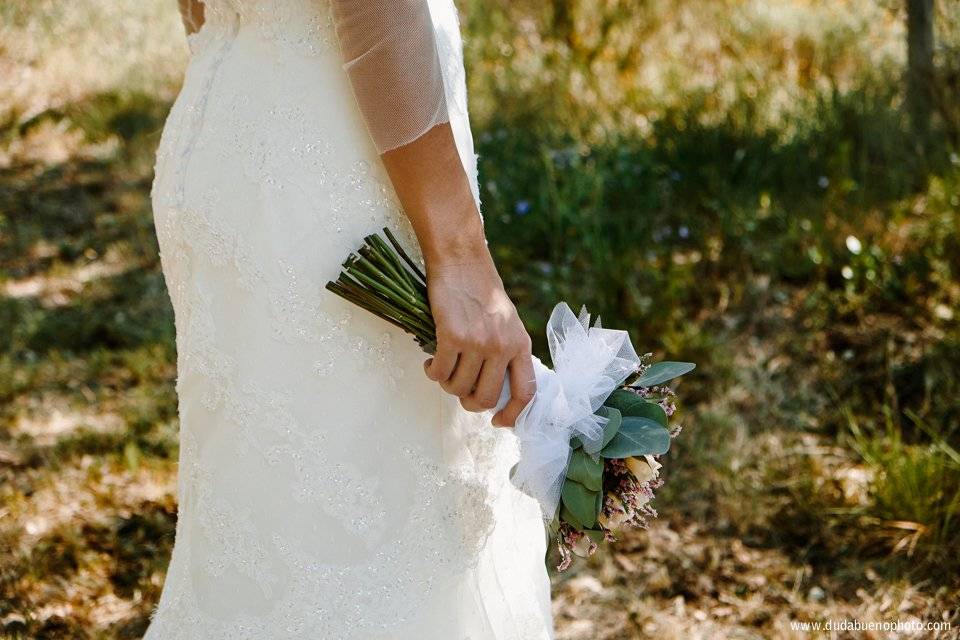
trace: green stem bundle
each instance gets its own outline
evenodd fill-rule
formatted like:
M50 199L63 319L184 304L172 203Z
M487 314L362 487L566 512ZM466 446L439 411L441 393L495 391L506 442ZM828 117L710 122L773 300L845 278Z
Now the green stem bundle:
M327 283L326 288L333 293L383 319L411 334L424 351L432 354L436 347L436 329L432 316L427 295L426 276L389 229L383 228L386 241L378 234L366 236L363 245L346 259L338 279Z

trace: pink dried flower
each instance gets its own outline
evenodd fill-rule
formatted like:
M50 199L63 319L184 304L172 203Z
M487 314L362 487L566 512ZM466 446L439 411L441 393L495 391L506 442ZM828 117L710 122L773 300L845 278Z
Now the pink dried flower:
M557 567L557 571L564 571L569 567L572 561L572 556L575 554L581 557L588 557L597 551L598 545L587 535L564 522L560 526L557 538L558 549L560 553L561 561Z
M617 476L629 474L629 469L623 459L616 458L614 459L604 459L605 468L605 472L610 472L612 475Z
M631 518L621 500L614 493L607 493L604 499L603 507L600 515L598 519L602 529L607 531L617 529Z

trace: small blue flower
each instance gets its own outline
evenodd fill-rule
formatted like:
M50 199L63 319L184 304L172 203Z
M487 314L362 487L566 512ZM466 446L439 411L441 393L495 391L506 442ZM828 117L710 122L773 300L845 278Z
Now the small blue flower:
M679 237L684 239L688 238L690 234L690 229L686 226L680 226L678 230L678 233Z
M517 215L523 216L529 213L531 209L531 203L527 200L518 200L515 205L515 211Z

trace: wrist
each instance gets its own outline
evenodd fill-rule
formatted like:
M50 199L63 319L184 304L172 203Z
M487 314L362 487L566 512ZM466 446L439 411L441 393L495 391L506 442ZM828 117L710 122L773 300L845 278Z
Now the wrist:
M462 220L445 219L440 216L430 217L434 220L445 220L444 224L418 230L418 239L428 271L463 265L472 265L492 263L481 220L474 210Z

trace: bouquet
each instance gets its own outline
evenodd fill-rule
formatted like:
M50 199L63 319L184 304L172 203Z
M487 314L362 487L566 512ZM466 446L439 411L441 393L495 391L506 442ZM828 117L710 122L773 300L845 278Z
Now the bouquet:
M670 430L668 419L675 412L674 393L665 383L691 371L696 365L682 362L647 363L649 355L638 357L626 332L602 328L599 318L592 326L585 308L577 317L565 303L556 305L546 328L553 370L533 358L537 387L536 395L518 417L513 430L520 444L520 459L509 474L512 484L538 501L545 523L559 546L561 571L569 566L573 555L586 556L595 552L600 541L616 541L615 533L625 527L644 527L656 513L649 503L660 484L658 456L667 452L679 429ZM427 296L426 275L386 227L383 235L366 236L363 246L345 260L339 279L329 282L326 289L410 333L425 352L432 354L436 348L436 331ZM509 401L509 384L505 381L497 410Z

